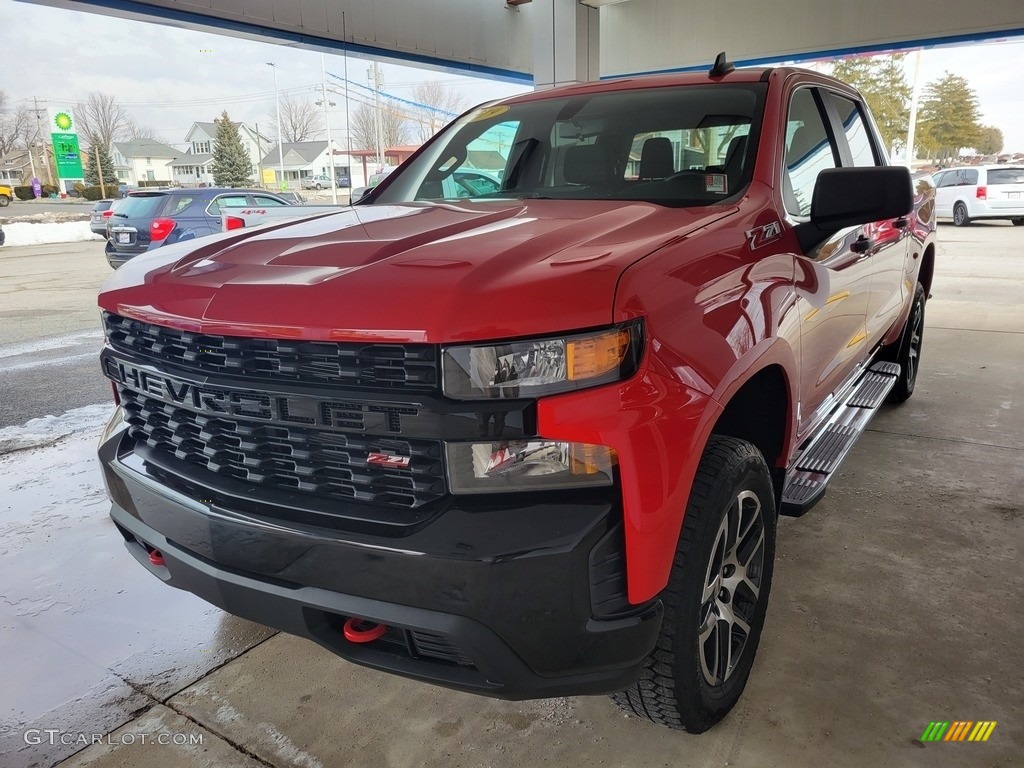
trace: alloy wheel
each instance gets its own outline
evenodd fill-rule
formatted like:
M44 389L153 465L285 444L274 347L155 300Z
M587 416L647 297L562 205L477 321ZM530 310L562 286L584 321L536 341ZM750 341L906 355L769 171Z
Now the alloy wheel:
M764 571L765 527L763 506L757 495L748 489L738 494L726 512L715 538L702 592L698 641L701 668L705 681L711 686L720 686L728 680L743 657L751 632L751 625L760 596Z

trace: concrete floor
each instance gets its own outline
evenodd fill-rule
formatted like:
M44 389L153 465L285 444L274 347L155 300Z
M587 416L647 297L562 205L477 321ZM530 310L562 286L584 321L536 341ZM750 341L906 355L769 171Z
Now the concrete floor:
M943 226L918 390L907 404L881 411L819 506L802 519L780 521L776 576L761 648L743 700L724 722L700 738L673 732L625 716L603 697L504 703L452 692L358 668L305 641L238 622L147 576L120 548L84 459L94 435L86 431L55 446L0 457L0 485L26 473L34 482L0 489L0 620L0 657L6 669L0 696L0 723L16 712L17 727L0 728L0 766L50 765L69 754L61 768L132 766L248 766L345 767L597 765L618 766L1024 766L1024 563L1024 512L1014 492L1024 484L1024 384L1024 311L1017 298L1024 278L1024 231L996 223L962 229ZM997 720L989 742L923 744L917 740L931 720ZM105 735L100 745L24 744L26 727ZM50 485L75 470L78 486ZM81 567L68 574L77 546Z

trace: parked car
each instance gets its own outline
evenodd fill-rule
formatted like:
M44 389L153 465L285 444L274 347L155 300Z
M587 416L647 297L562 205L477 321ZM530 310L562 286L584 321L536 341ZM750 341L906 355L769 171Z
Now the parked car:
M112 199L103 199L96 202L91 210L90 217L90 228L93 233L106 237L107 225L107 221L113 212L112 206L115 201Z
M975 220L1008 219L1016 226L1024 226L1024 167L1005 165L983 165L946 169L932 175L936 188L936 213L939 218L951 218L955 226L966 226Z
M288 202L276 194L259 190L220 188L199 188L194 189L141 190L129 193L107 220L107 234L106 257L111 267L116 268L138 254L169 244L202 237L221 231L221 208L227 206L288 206Z
M351 186L351 179L350 175L346 172L342 171L337 171L336 176L337 186L340 188L347 188Z
M302 188L319 190L327 188L332 188L333 185L330 176L321 174L307 178L302 181Z
M5 207L9 205L14 198L14 192L12 186L5 184L0 184L0 207Z

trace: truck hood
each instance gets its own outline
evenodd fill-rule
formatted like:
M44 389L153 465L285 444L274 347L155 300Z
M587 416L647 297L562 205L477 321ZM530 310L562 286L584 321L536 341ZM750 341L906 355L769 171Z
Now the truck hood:
M108 311L163 325L212 334L345 341L359 340L442 343L545 334L611 324L615 289L621 271L642 257L736 211L736 207L670 208L642 202L525 200L478 203L359 206L323 216L167 246L131 260L117 271L100 292L99 305Z

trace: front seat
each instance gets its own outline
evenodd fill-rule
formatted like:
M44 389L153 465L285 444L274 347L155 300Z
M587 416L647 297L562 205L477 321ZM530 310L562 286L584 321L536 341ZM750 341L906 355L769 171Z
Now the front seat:
M650 137L643 143L639 171L639 180L663 179L675 174L674 159L674 149L670 140L666 137Z

